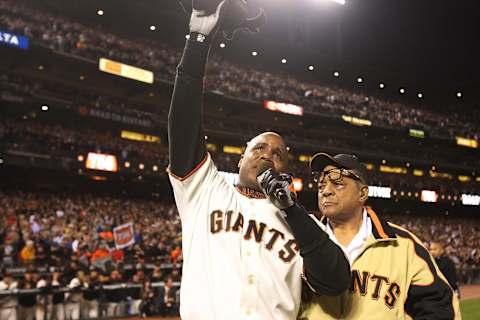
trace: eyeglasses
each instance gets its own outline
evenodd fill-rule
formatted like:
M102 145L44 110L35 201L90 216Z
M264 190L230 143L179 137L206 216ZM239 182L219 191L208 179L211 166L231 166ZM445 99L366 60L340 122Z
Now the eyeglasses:
M322 184L324 183L326 178L335 183L337 182L341 182L343 177L349 177L355 180L362 182L362 179L356 174L355 173L344 168L336 168L326 171L316 171L312 173L314 182L318 184Z

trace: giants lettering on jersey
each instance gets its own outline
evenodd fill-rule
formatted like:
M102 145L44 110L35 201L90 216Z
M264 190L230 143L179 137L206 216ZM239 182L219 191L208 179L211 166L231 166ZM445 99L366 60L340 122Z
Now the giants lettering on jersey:
M217 234L221 232L242 232L244 229L243 238L246 240L254 241L258 243L265 242L267 250L272 250L277 242L279 241L284 244L278 252L278 257L285 262L290 262L295 256L300 249L294 239L285 239L285 235L284 233L273 228L269 228L265 223L261 222L259 223L255 220L251 219L245 223L243 215L240 213L236 214L232 211L228 211L225 213L220 210L215 210L210 215L210 230L212 234Z
M352 270L351 285L349 291L352 294L359 294L362 296L367 296L374 300L376 300L384 303L388 308L393 309L400 295L400 286L394 282L390 282L389 278L381 275L371 274L367 271ZM381 293L382 288L385 288L383 296Z

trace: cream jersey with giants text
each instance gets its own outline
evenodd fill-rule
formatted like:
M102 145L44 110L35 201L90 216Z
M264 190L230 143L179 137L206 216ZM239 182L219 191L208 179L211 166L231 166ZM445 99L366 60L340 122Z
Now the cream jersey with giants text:
M267 199L250 195L229 184L220 174L208 154L194 171L183 179L169 173L182 223L183 269L181 288L180 314L183 320L238 320L242 319L271 320L295 319L299 310L302 284L301 275L303 262L289 226L285 220L282 212Z

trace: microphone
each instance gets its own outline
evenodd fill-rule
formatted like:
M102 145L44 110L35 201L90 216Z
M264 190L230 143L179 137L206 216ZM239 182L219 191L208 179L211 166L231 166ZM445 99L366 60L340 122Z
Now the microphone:
M257 174L257 181L259 185L262 190L266 191L262 186L263 179L264 179L266 174L269 169L272 169L274 173L277 173L273 166L273 162L262 160L256 170ZM288 201L289 196L289 192L288 187L285 191L285 187L287 187L291 184L287 181L283 181L286 185L281 186L277 186L277 187L273 192L273 196L277 199L283 202L284 201Z
M261 189L263 189L262 186L262 182L265 176L267 171L270 169L274 169L273 163L269 161L263 160L261 160L256 170L257 181Z

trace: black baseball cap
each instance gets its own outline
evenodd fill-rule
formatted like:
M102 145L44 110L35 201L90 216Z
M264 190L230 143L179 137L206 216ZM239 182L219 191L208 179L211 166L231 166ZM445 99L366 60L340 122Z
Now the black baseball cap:
M342 168L352 170L361 179L363 183L367 184L368 180L368 175L367 170L365 166L355 155L345 154L339 154L332 156L326 153L316 153L312 158L310 162L310 167L312 171L316 172L323 171L326 166L330 165L334 166L338 168Z

